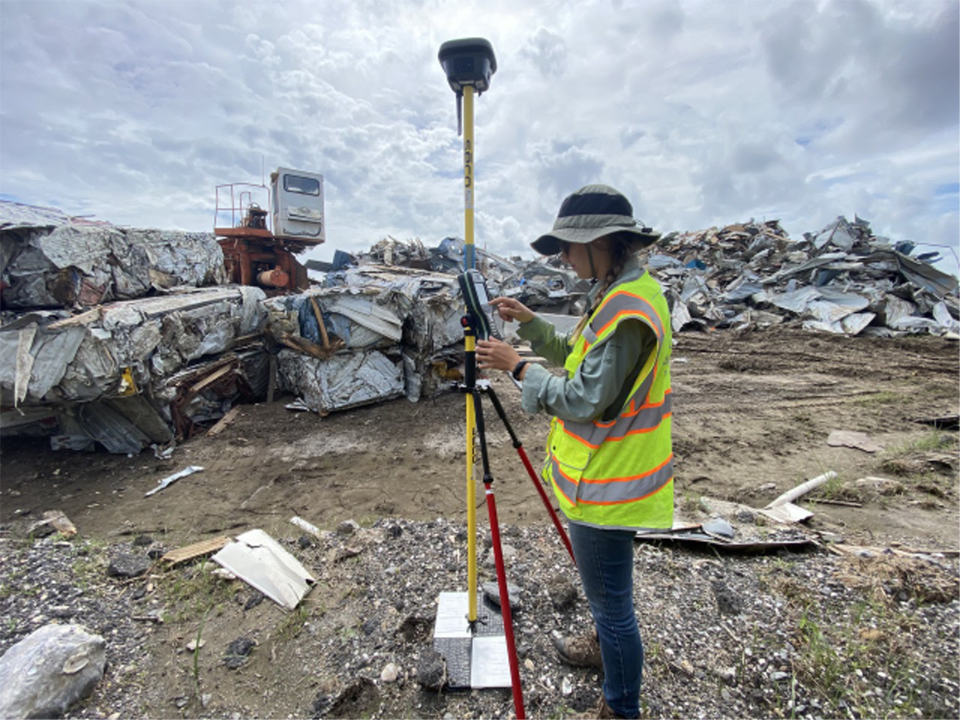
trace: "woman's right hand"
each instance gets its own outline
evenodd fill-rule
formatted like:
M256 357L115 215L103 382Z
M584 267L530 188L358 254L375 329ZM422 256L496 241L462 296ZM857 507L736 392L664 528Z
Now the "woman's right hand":
M490 305L496 309L501 319L505 321L516 321L520 323L525 323L531 320L535 317L535 313L517 300L512 298L504 297L498 297L490 300Z

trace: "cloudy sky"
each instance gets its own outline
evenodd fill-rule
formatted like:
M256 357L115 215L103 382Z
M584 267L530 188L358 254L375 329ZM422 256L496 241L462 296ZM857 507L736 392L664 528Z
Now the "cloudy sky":
M436 56L445 40L481 35L493 44L499 65L490 90L476 101L477 244L498 253L532 255L528 242L550 227L562 197L586 183L614 184L632 199L636 217L662 231L698 229L753 219L778 219L793 237L820 229L839 215L869 219L878 235L957 247L960 230L959 0L624 0L441 2L437 0L187 1L0 0L0 197L131 226L211 230L216 184L261 181L262 171L284 165L325 175L327 244L307 256L328 259L334 249L363 250L386 236L434 245L447 235L463 236L462 141L457 135L455 101Z

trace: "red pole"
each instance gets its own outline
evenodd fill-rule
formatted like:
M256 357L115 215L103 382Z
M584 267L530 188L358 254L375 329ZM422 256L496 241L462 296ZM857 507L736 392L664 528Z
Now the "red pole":
M503 618L509 665L511 676L512 692L517 720L524 720L525 715L519 669L513 630L511 611L499 532L495 498L491 483L488 481L484 483L491 529L492 541L494 551L501 610Z

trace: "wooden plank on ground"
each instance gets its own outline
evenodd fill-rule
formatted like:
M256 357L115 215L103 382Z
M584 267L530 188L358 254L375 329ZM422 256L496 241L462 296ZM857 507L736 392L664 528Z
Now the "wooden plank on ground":
M235 420L240 411L240 407L236 406L229 411L212 427L206 432L207 436L214 436L218 434Z
M199 542L185 547L172 550L162 556L161 560L166 563L171 567L191 559L205 555L211 554L222 548L231 541L229 537L225 536L217 536L217 537Z

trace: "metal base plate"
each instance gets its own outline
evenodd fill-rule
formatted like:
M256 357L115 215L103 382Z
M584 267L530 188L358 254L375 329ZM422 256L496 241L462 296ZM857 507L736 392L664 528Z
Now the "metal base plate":
M472 629L468 621L469 607L469 596L467 592L442 592L439 597L433 647L445 658L447 665L447 682L450 689L508 688L512 685L502 616L497 607L484 599L482 593L478 595L477 610L477 620Z

